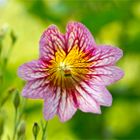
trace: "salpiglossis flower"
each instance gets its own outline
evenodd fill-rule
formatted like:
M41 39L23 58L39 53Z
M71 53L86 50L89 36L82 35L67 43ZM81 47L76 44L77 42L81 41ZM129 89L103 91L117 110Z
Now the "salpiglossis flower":
M66 33L62 34L54 24L50 26L46 29L41 37L40 42L40 54L39 59L26 63L19 67L18 74L21 78L27 81L27 83L22 92L23 96L28 98L43 99L44 101L44 116L47 121L52 118L57 114L61 121L66 121L70 119L75 113L79 109L84 112L98 113L99 114L101 113L100 106L111 106L112 102L112 96L106 88L106 86L120 79L123 75L123 71L114 65L122 56L123 54L121 49L107 45L97 45L94 40L91 34L88 30L83 24L76 22L69 22L66 28Z

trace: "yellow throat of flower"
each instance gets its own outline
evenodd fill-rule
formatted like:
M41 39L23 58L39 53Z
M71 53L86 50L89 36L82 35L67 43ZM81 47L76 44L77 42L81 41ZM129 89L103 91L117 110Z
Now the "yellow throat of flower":
M88 59L85 53L79 50L79 48L76 44L69 52L66 56L66 54L62 48L61 50L58 46L58 49L55 54L55 57L51 60L51 64L48 69L49 77L48 75L48 80L50 80L53 86L61 86L63 88L69 88L78 83L85 78L85 76L89 71L89 67L93 64L90 62L88 62Z

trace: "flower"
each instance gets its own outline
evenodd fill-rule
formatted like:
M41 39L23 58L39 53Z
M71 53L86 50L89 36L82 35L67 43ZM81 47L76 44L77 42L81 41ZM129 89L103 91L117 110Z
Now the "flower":
M46 120L52 119L56 113L62 122L69 120L75 113L79 109L84 112L88 112L100 114L101 113L100 106L111 106L112 102L112 96L106 88L106 86L122 78L123 74L122 70L115 66L115 63L121 58L123 54L121 49L107 45L97 45L88 29L82 24L77 22L69 22L66 28L66 33L62 34L55 25L51 25L44 32L40 40L40 55L38 60L34 60L30 62L26 63L19 67L18 71L18 75L27 82L27 83L22 92L22 95L27 98L42 99L44 100L44 116Z

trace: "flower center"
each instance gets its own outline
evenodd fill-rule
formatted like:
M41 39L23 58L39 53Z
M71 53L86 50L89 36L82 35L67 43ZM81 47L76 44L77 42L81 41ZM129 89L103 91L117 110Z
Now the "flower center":
M76 44L69 52L68 54L65 53L63 49L58 48L58 49L55 54L55 56L51 61L51 63L48 70L49 75L48 78L53 86L61 86L63 88L69 88L73 87L73 86L86 78L85 74L86 75L89 71L89 67L93 64L90 62L88 62L88 54L87 56L84 52L80 51L78 46Z
M61 74L66 77L72 76L71 75L71 69L68 65L63 62L60 62L60 63L59 67L61 72L63 72Z

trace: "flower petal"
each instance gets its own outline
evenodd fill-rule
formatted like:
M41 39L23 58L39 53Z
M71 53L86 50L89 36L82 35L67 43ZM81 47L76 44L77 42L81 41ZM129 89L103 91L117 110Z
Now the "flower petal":
M95 61L94 66L95 67L101 66L105 66L114 65L123 55L123 53L121 49L115 47L107 46L99 46L95 48L94 49L92 53L92 57L88 60L91 61Z
M62 51L62 48L64 51L64 43L65 45L64 35L61 34L58 29L55 25L52 25L50 26L46 29L41 37L40 42L40 56L41 58L45 58L45 60L49 60L54 58L55 56L55 52L59 50L60 51Z
M66 44L67 49L66 47L67 52L69 52L76 44L80 49L81 50L89 50L94 47L96 46L96 44L91 34L87 28L82 24L77 22L69 22L66 28L66 33L65 35L67 43L66 41L67 46Z
M94 84L99 85L108 85L115 82L119 80L124 76L124 72L119 68L115 66L104 66L106 67L101 67L93 68L93 69L90 74L89 73L91 79Z
M63 90L61 97L61 98L58 110L58 114L61 121L64 122L70 119L75 113L77 109L74 103L73 98L71 94L72 93L66 93L66 90Z
M100 105L105 106L111 106L112 104L112 97L108 90L103 86L99 86L95 85L90 81L88 83L82 82L81 85L89 95L93 97L93 99L95 99Z
M19 77L21 77L23 79L29 81L27 80L32 80L45 77L47 76L45 72L46 70L46 64L42 62L44 61L39 60L35 60L24 64L19 67L18 72Z
M57 112L58 107L60 98L60 88L58 87L54 92L53 90L51 91L46 95L49 95L45 97L44 104L44 111L43 109L44 114L44 118L47 120L52 119Z
M44 98L48 95L46 95L48 92L48 85L49 81L47 79L43 78L41 79L34 80L32 81L28 81L24 88L23 88L22 92L22 96L29 98L39 99L42 98Z
M94 99L93 98L89 93L84 90L85 89L79 86L74 87L76 88L76 95L78 104L78 108L82 111L84 112L88 112L100 114L101 113L100 106L96 100Z

